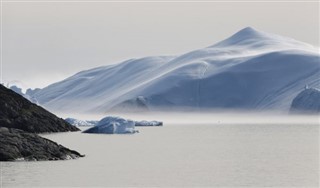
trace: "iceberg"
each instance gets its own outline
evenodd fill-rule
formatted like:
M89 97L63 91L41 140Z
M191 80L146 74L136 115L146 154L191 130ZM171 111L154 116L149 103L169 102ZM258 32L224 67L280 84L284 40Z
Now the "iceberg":
M131 120L127 119L125 119L118 117L114 117L110 116L104 118L97 123L97 125L82 132L84 133L88 133L107 134L131 134L136 133L139 131L135 130L135 122Z
M77 126L94 126L99 122L97 121L81 120L73 118L66 118L65 121L66 121L72 125Z

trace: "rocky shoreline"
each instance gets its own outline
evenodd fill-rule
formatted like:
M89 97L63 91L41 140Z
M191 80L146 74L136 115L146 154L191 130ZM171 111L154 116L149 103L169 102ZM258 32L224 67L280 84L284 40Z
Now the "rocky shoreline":
M57 160L75 159L84 156L77 152L78 151L71 150L48 139L41 137L33 133L29 133L16 129L0 127L0 161L22 161L20 160L29 161Z
M0 84L0 161L15 161L19 160L30 161L58 160L74 159L85 156L75 151L67 148L52 141L37 135L36 133L66 132L71 131L79 131L79 129L41 107L29 101L22 96L9 89L6 88Z

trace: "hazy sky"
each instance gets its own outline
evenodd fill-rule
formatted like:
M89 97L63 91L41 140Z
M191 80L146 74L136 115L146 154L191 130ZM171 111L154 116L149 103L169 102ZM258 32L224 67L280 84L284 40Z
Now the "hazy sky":
M18 80L23 82L25 87L43 87L49 84L65 78L79 71L104 65L117 63L127 59L156 55L176 55L200 48L206 47L226 38L244 27L251 26L257 29L291 37L314 45L319 46L319 2L255 3L220 3L185 3L155 3L137 2L133 3L87 2L62 2L58 3L46 2L23 2L3 1L2 6L2 29L3 39L2 43L3 73L4 81L11 82Z

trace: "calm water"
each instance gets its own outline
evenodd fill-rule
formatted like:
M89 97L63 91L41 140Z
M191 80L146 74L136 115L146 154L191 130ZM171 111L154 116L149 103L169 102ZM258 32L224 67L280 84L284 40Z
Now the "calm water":
M134 135L104 135L73 133L63 133L44 135L45 137L78 151L87 156L78 160L43 162L7 162L1 163L2 183L3 187L15 186L30 187L38 186L43 187L62 186L67 187L76 186L80 187L97 186L144 187L158 187L231 186L249 186L260 187L264 186L289 187L319 187L319 125L315 124L222 124L191 125L167 124L163 127L142 127L137 129L141 132Z

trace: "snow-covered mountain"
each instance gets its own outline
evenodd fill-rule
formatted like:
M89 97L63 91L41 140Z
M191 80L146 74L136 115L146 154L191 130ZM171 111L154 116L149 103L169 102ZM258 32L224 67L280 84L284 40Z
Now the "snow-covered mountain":
M177 56L167 56L147 57L139 59L131 59L118 64L100 67L80 72L60 82L55 83L33 93L33 97L42 105L50 110L57 112L105 112L115 110L119 111L162 110L235 109L258 110L288 110L293 99L307 83L311 87L320 85L320 65L318 49L308 44L289 38L267 33L249 27L241 30L232 36L214 45Z
M37 104L39 104L37 100L33 97L32 96L31 94L30 96L30 91L32 95L32 91L37 91L37 89L33 90L32 89L28 89L26 93L24 93L20 87L15 85L7 85L7 88L12 90L18 94L19 94L31 102Z

